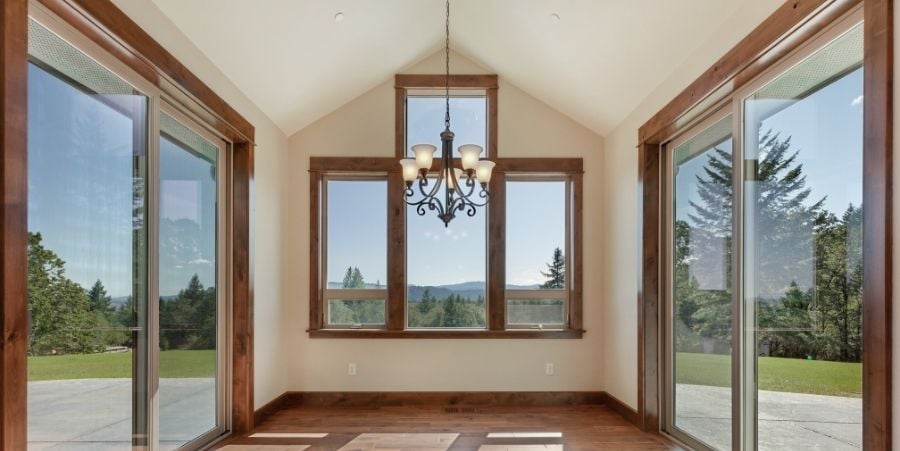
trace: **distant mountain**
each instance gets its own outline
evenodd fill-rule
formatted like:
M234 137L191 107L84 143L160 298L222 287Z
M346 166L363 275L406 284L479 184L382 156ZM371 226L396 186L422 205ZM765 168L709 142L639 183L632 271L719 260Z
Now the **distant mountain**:
M465 299L475 301L480 297L486 297L486 285L484 281L472 281L454 284L435 286L430 286L408 285L408 300L415 303L420 301L427 289L433 297L440 299L446 298L452 294L456 294ZM507 285L507 289L534 289L540 287L536 284L532 285ZM342 288L342 283L338 282L328 282L328 289L338 289ZM377 288L374 284L366 284L367 289ZM386 285L382 285L378 288L385 289Z

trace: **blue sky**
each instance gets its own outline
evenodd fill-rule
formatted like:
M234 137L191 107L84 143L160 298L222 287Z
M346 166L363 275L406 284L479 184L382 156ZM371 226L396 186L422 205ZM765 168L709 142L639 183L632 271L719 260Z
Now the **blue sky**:
M133 205L134 169L133 122L129 117L99 100L99 96L87 94L36 66L29 65L29 198L28 211L29 231L42 233L44 245L64 260L67 276L86 288L99 279L113 298L132 294L133 273ZM161 192L160 263L160 295L172 295L185 286L195 272L205 286L214 285L216 195L209 162L163 139L160 150ZM120 101L139 96L114 95L105 97Z
M858 206L862 203L862 133L863 120L862 99L862 69L858 69L762 121L760 131L772 130L779 133L782 138L790 135L793 149L798 152L797 162L801 163L806 177L806 186L813 191L807 203L816 202L826 196L824 207L840 216L850 204ZM682 201L697 200L695 175L705 176L703 169L707 160L706 155L700 155L679 166L676 194ZM686 219L690 209L680 208L676 212L678 219ZM781 100L752 100L765 103L784 102ZM718 147L730 149L730 142Z

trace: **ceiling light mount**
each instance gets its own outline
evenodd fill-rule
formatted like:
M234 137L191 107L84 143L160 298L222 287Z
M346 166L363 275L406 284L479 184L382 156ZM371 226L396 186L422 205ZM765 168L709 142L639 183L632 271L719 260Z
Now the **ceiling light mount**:
M342 22L345 18L345 14L342 12L337 12L334 16L334 20L337 24L338 23Z

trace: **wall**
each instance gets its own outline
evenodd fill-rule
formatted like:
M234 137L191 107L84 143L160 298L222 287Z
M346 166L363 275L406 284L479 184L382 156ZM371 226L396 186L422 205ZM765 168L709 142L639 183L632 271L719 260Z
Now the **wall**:
M730 49L784 2L780 0L765 0L746 3L730 18L724 22L714 37L697 48L685 62L673 69L665 81L645 98L606 138L599 201L612 214L602 215L599 225L604 232L600 246L604 250L601 275L603 291L601 295L605 302L603 311L604 377L606 391L633 407L637 408L637 299L639 264L638 194L637 175L637 133L640 126Z
M287 151L287 136L220 72L195 45L149 0L113 0L113 2L235 109L255 126L257 147L255 157L255 207L253 212L254 230L253 236L254 254L254 325L255 331L254 366L255 407L259 407L287 390L286 372L283 366L284 342L282 335L282 302L279 236L281 232L281 186L283 162Z
M587 332L582 340L518 340L310 339L305 331L308 325L308 179L307 169L310 156L394 156L394 86L390 79L290 137L287 167L291 175L285 177L285 220L283 229L286 308L285 313L293 325L288 332L289 389L301 391L376 391L602 390L601 291L597 278L586 277L584 292L584 326ZM602 138L500 78L498 142L500 157L537 156L583 157L585 162L585 225L584 256L585 274L600 273L599 220L602 210L592 194L600 191ZM443 55L439 53L398 72L407 73L439 73L443 71ZM455 53L452 58L453 73L490 73ZM544 375L544 362L555 362L556 374L550 377ZM347 376L347 365L350 361L357 364L358 376Z

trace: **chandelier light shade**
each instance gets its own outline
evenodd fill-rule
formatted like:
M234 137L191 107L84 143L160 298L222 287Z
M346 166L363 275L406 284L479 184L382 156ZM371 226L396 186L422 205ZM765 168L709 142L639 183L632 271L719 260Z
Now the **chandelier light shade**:
M410 146L415 158L400 159L403 178L406 184L405 195L407 204L416 207L417 214L423 216L429 212L435 212L444 223L445 227L455 218L457 212L464 212L470 217L475 215L478 207L486 206L489 199L488 186L495 163L480 158L484 148L475 144L461 145L458 149L460 157L458 161L461 167L454 167L453 148L454 133L450 130L450 56L449 52L450 2L446 1L445 77L445 111L444 130L440 135L442 144L439 167L433 175L431 171L436 147L429 144L417 144Z

